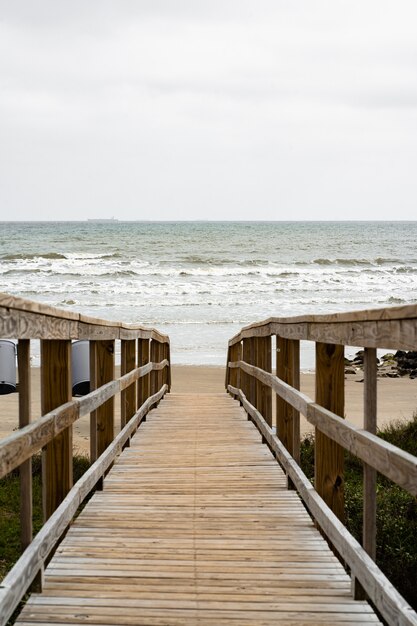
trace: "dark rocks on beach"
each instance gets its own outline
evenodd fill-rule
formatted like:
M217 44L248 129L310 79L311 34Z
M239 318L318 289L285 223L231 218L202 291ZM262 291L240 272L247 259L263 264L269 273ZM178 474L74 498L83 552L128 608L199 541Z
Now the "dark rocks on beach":
M398 378L408 376L412 379L417 379L417 351L398 351L395 353L388 353L382 356L380 360L377 358L378 372L378 377ZM345 358L345 374L357 374L363 370L364 358L364 349L357 352L352 360Z

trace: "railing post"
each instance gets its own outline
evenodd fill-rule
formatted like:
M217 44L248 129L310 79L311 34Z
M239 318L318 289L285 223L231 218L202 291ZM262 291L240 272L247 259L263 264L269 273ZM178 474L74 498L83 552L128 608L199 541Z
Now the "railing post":
M344 451L342 447L323 434L317 427L315 433L315 488L319 494L337 517L344 523L345 518L344 503ZM318 342L316 346L316 403L344 418L344 346L340 345L322 343Z
M262 368L262 347L263 337L253 337L252 340L253 349L252 356L252 360L251 364L257 367ZM262 413L261 409L262 397L262 384L259 380L252 376L253 380L253 399L251 402L255 407L258 411Z
M114 340L99 340L95 342L95 375L94 388L96 389L114 379ZM97 453L97 459L114 439L114 397L108 400L99 407L96 411Z
M243 371L241 373L241 388L248 401L250 402L250 375ZM244 338L242 342L242 360L245 362L250 364L251 360L251 349L250 338Z
M137 409L139 409L148 398L150 395L150 373L138 379L137 388ZM150 357L150 339L137 339L138 347L138 367L141 367L149 363Z
M26 339L19 339L17 348L18 354L19 396L19 428L22 428L30 423L31 419L31 383L30 360L30 340ZM21 537L21 547L22 553L31 542L33 534L32 521L32 511L33 507L32 494L32 459L30 458L19 467L20 475L20 515Z
M235 346L228 346L227 353L226 367L225 378L225 388L227 392L228 384L232 384L233 373L232 370L230 370L229 366L229 362L233 361L232 355L233 353L233 347Z
M168 392L170 392L171 391L172 377L171 356L170 351L170 343L169 341L165 344L166 346L166 357L169 362L168 368L167 371L167 378L166 383L168 386Z
M363 519L363 547L372 559L375 561L376 557L376 481L377 473L375 469L364 462L363 470L364 474L364 496ZM375 348L365 348L364 357L364 429L376 435L377 425L377 354Z
M276 411L277 435L294 459L299 463L300 457L300 419L299 412L294 409L291 405L278 395L276 397ZM282 380L298 390L300 387L300 347L299 340L288 339L277 336L277 376Z
M377 471L365 462L363 464L363 534L362 543L363 547L370 557L375 561L376 559L376 518L377 512L376 493ZM365 348L364 353L364 429L376 435L377 425L377 352L375 348ZM366 594L362 586L356 578L352 577L352 585L353 595L355 599L360 600L366 599Z
M160 360L160 343L156 339L152 339L150 347L150 361L157 364ZM156 370L152 370L150 377L150 388L151 386L150 393L151 395L155 394L160 388L160 372Z
M43 493L43 509L45 521L49 518L63 500L73 484L72 458L72 425L58 435L43 449L42 458ZM41 340L41 393L42 415L71 400L71 340Z
M267 385L261 383L260 388L260 393L261 395L259 405L259 410L270 427L272 426L272 389ZM265 371L271 373L272 371L272 340L270 335L266 337L262 337L260 343L260 358L258 367L262 368Z
M130 386L121 392L121 427L122 429L135 413L136 409L136 384L132 383ZM136 341L134 340L121 340L121 375L124 375L135 369L136 365Z
M249 375L249 402L255 406L256 402L256 380L253 376ZM256 345L255 341L256 341L255 337L251 337L249 340L249 359L248 363L251 365L254 365L256 356L255 357L256 349Z
M97 378L96 374L97 352L97 341L93 340L89 340L89 352L90 374L90 391L96 390ZM90 413L90 462L93 463L97 458L97 410L95 410Z
M240 386L240 378L239 376L240 372L240 368L228 369L228 373L226 383L226 390L227 388L227 383L234 387L239 388ZM228 362L236 362L241 360L241 343L236 343L229 347L228 352Z

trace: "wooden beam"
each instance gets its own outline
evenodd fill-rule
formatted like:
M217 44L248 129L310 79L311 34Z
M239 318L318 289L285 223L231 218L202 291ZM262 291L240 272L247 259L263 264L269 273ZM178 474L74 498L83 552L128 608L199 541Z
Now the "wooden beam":
M316 428L315 437L315 484L316 490L337 517L344 523L345 518L344 503L344 453L343 448L321 432L319 428ZM342 417L344 416L344 346L321 343L316 343L316 403Z
M133 383L126 389L121 392L121 427L122 429L134 414L136 410L136 385ZM136 340L121 340L121 375L124 375L135 369L136 365Z
M337 551L350 567L353 575L357 577L371 600L378 609L388 624L400 626L417 626L417 616L415 612L399 593L341 522L319 496L311 483L280 441L274 434L261 415L248 401L241 390L229 386L228 391L238 398L282 466L294 484L299 494L310 512Z
M363 547L372 559L376 561L376 483L377 475L376 470L369 465L365 463L363 468L364 474L364 497L363 520ZM366 348L364 355L364 429L371 433L376 434L377 426L377 358L376 349L372 348Z
M300 457L300 416L298 411L284 398L277 394L276 402L277 435L291 455L298 461ZM282 380L293 388L299 390L300 384L299 341L281 337L277 337L277 377Z
M19 428L23 428L29 424L31 420L31 382L30 359L30 340L24 339L20 339L17 346L18 362L19 390ZM33 511L32 488L32 459L30 458L23 462L19 469L20 475L20 516L21 538L21 549L22 553L32 541L33 534L32 519Z
M137 408L139 408L147 399L150 395L150 373L139 380L137 386ZM138 367L144 366L150 362L150 339L137 339L138 347Z
M43 512L45 521L49 518L63 500L73 484L72 465L72 425L59 434L44 448L42 458L43 496ZM41 345L41 395L42 413L46 413L71 400L71 341L65 340L42 340Z
M81 504L112 464L117 456L121 453L126 442L136 430L146 415L153 406L162 399L167 390L165 385L158 394L149 398L117 436L112 443L76 483L65 500L52 515L37 534L29 547L7 574L0 587L0 623L5 625L36 577L73 518Z
M97 457L99 457L114 439L114 398L112 397L97 409L96 414L97 446ZM101 340L96 342L96 350L95 383L94 385L96 389L114 379L114 340Z

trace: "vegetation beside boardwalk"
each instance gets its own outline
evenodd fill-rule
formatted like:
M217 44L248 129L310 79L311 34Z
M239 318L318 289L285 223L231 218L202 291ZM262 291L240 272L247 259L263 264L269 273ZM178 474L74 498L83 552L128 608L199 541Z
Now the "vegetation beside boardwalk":
M379 473L377 479L377 564L406 600L417 610L417 499ZM347 452L345 458L345 498L346 526L351 533L361 544L363 501L363 475L362 462ZM417 457L417 412L410 422L400 421L393 422L378 432L378 436ZM303 440L301 446L301 466L308 477L313 480L314 472L314 438L310 435Z
M417 610L417 588L415 584L417 573L417 499L381 475L378 475L377 492L377 564L412 606ZM14 472L0 481L0 576L2 579L20 554L19 490L18 472ZM363 493L362 476L362 463L350 454L346 454L345 475L345 491L347 527L357 540L361 542ZM381 438L417 456L417 412L411 422L394 422L377 433ZM35 534L42 525L41 480L41 463L40 456L35 456L33 462L33 521ZM301 442L301 464L307 476L312 480L314 473L314 439L310 435ZM89 465L88 458L77 455L74 459L74 483L85 471Z
M16 469L0 481L0 581L4 578L8 571L20 555L20 498L19 473ZM41 455L35 455L32 461L33 489L33 531L35 535L41 528L43 519L42 512L41 469ZM80 478L89 466L89 459L85 456L80 455L74 457L73 466L73 476L74 483Z

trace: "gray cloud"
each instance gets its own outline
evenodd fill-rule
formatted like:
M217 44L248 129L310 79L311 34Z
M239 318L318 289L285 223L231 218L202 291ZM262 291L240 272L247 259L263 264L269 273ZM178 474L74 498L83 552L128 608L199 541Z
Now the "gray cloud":
M417 44L414 31L417 9L413 1L347 2L340 0L252 2L136 1L0 1L0 217L39 218L79 218L113 214L128 220L152 216L159 219L225 217L240 219L261 218L414 218L417 187L414 171L417 148Z

